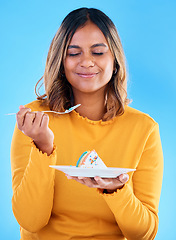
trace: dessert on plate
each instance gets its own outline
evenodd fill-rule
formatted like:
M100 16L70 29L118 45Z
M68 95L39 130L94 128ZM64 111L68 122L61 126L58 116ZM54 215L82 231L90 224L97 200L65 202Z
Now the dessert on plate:
M85 168L107 168L103 161L102 160L98 155L95 150L91 150L93 151L87 151L82 154L77 162L76 167Z

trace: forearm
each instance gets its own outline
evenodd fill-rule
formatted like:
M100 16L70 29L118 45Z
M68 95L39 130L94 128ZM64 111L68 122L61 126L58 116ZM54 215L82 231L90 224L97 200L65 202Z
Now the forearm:
M15 181L18 181L18 186L14 190L12 201L12 206L14 214L16 218L20 225L27 230L32 232L36 232L40 229L46 225L50 217L53 203L54 183L55 171L48 166L54 164L56 160L56 155L55 151L48 157L46 153L42 154L38 149L33 146L28 163L23 174L22 178L19 178L20 174L20 170L16 169L14 172L14 177Z
M153 212L138 199L135 196L129 184L126 184L122 189L118 191L113 194L103 194L103 196L109 207L113 213L117 222L117 223L125 237L130 240L149 240L154 239L155 236L157 232L158 224L158 220L157 215Z
M154 123L154 125L149 132L148 137L147 137L139 159L138 164L135 171L123 188L112 194L104 194L103 196L109 207L113 213L117 222L117 223L125 237L130 240L153 240L157 232L158 226L158 208L162 184L163 168L163 157L158 125Z

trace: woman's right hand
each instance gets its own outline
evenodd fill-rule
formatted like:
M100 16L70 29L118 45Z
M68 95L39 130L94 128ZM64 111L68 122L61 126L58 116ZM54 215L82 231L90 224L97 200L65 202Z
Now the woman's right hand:
M53 149L54 134L48 126L49 120L49 116L46 114L42 112L31 112L31 109L21 106L19 107L20 111L16 114L17 124L18 129L21 131L27 136L33 139L34 142L38 149L45 153L45 152L49 155L52 153Z

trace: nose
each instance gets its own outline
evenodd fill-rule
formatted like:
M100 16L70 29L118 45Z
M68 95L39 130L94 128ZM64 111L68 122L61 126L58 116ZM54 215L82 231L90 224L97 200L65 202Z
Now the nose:
M80 66L83 67L87 68L92 67L95 65L94 60L94 58L91 54L87 53L88 54L85 53L83 54L82 55L80 61Z

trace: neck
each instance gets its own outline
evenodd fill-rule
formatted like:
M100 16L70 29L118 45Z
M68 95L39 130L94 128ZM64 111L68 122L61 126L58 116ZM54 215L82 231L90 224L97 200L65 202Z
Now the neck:
M79 94L74 94L75 105L77 104L81 104L81 106L75 110L81 115L81 116L86 117L91 120L96 121L101 120L104 114L104 109L105 111L104 104L104 91L103 94L100 95L96 93L90 93L92 94L87 93Z

